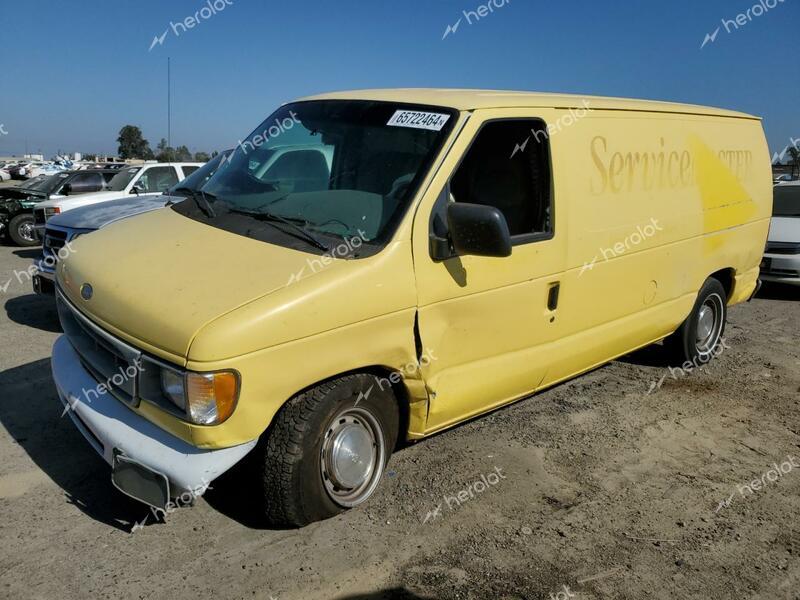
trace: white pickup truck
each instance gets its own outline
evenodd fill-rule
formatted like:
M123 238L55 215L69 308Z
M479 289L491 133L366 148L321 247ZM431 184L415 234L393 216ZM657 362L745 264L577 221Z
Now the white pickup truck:
M119 173L113 177L105 191L51 200L39 203L34 210L34 219L37 230L43 230L48 219L53 216L76 208L116 199L125 194L161 194L202 166L203 163L187 163L147 163L120 169Z

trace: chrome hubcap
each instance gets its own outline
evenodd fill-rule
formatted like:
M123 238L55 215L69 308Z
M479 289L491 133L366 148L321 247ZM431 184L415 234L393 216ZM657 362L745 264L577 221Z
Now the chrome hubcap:
M715 349L719 341L723 325L724 305L722 298L716 294L714 294L708 297L700 309L698 316L697 330L696 339L697 347L701 355L708 355Z
M28 222L24 222L18 229L19 235L27 241L35 241L34 228L33 224Z
M321 452L321 467L323 480L326 490L333 501L344 507L353 507L365 501L377 487L385 464L386 452L384 437L377 419L366 410L354 406L341 412L331 421L326 430Z
M700 312L699 317L697 337L698 342L701 342L707 339L712 333L714 324L714 311L708 306L704 305Z

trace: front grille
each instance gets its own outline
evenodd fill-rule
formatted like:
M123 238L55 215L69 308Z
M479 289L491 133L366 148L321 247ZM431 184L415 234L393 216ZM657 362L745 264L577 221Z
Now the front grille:
M45 229L45 235L43 243L43 254L52 256L52 257L57 260L59 251L65 246L67 238L67 233L62 231L49 228Z
M46 222L45 213L44 209L34 209L34 220L35 224L40 225L44 225Z
M766 249L766 252L770 254L795 255L800 254L800 243L788 242L768 242Z
M120 400L131 406L138 405L137 387L141 361L141 352L112 336L100 328L83 315L66 299L61 291L57 290L56 296L58 313L62 328L80 358L83 365L91 375L111 393ZM100 394L96 390L82 390L85 399L89 401Z

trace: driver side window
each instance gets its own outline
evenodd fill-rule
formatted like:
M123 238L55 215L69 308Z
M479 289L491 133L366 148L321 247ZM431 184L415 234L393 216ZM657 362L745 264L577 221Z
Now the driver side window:
M450 183L450 201L493 206L500 210L507 221L512 240L519 243L547 236L553 233L550 156L547 130L542 120L502 120L487 123L480 130Z

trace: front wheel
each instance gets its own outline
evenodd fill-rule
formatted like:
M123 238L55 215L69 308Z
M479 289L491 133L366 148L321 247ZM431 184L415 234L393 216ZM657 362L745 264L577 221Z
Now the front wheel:
M301 526L331 517L347 509L363 504L377 489L398 436L399 416L396 401L389 385L371 375L355 373L312 388L290 400L279 412L259 446L257 458L263 483L264 510L270 524L278 526Z
M10 220L8 228L8 233L11 239L16 245L25 247L38 245L39 241L34 226L34 218L32 214L19 214Z
M706 281L698 296L697 300L690 315L677 331L665 340L665 345L671 352L676 361L683 363L687 361L697 366L709 363L718 351L723 338L727 317L727 295L725 289L717 279L711 278Z

